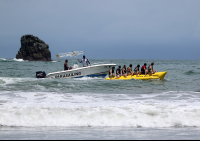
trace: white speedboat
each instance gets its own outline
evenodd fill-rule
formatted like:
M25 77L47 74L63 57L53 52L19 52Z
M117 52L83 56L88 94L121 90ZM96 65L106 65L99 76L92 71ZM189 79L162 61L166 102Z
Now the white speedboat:
M97 64L97 63L90 66L84 67L80 67L81 63L80 65L78 61L77 60L77 56L85 53L82 51L72 51L74 52L62 53L58 55L57 56L56 54L57 58L63 57L67 57L69 56L74 58L72 60L73 66L71 70L69 70L54 72L50 73L46 75L47 74L43 71L36 72L36 77L39 78L72 78L89 77L105 77L108 73L111 68L116 66L116 64L112 63L101 63Z

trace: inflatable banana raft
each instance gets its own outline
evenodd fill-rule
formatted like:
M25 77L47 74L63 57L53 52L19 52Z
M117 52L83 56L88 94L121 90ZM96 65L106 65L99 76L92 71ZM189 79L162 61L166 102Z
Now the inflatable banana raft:
M125 80L136 79L145 80L154 79L158 79L163 80L167 72L167 71L163 72L158 72L154 73L151 77L148 73L146 76L143 74L136 76L138 75L133 75L131 78L131 75L127 76L127 78L123 76L116 78L118 77L115 77L111 79L108 77L104 80Z

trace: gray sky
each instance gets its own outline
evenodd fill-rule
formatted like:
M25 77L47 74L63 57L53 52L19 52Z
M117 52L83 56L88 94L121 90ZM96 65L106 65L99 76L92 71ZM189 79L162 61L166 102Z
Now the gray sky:
M88 59L170 59L200 59L200 0L0 0L0 58L15 58L17 53L21 46L20 41L21 36L28 34L31 34L38 37L50 45L50 49L52 58L55 58L55 54L74 51L85 51L85 54Z

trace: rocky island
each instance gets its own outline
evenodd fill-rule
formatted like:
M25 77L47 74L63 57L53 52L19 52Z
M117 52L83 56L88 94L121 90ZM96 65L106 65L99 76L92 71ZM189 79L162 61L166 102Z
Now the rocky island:
M21 59L31 61L52 61L51 57L51 53L49 49L49 45L47 44L43 41L39 39L39 38L32 35L25 35L21 37L21 47L16 56L16 59Z

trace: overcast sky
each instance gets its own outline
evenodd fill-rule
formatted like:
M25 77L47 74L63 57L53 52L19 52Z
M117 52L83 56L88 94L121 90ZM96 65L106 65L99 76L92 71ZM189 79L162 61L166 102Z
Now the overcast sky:
M15 58L21 46L20 41L21 36L28 34L30 34L38 37L46 43L49 44L52 58L55 58L55 54L74 51L85 51L85 54L88 59L200 59L200 0L0 0L0 58Z

